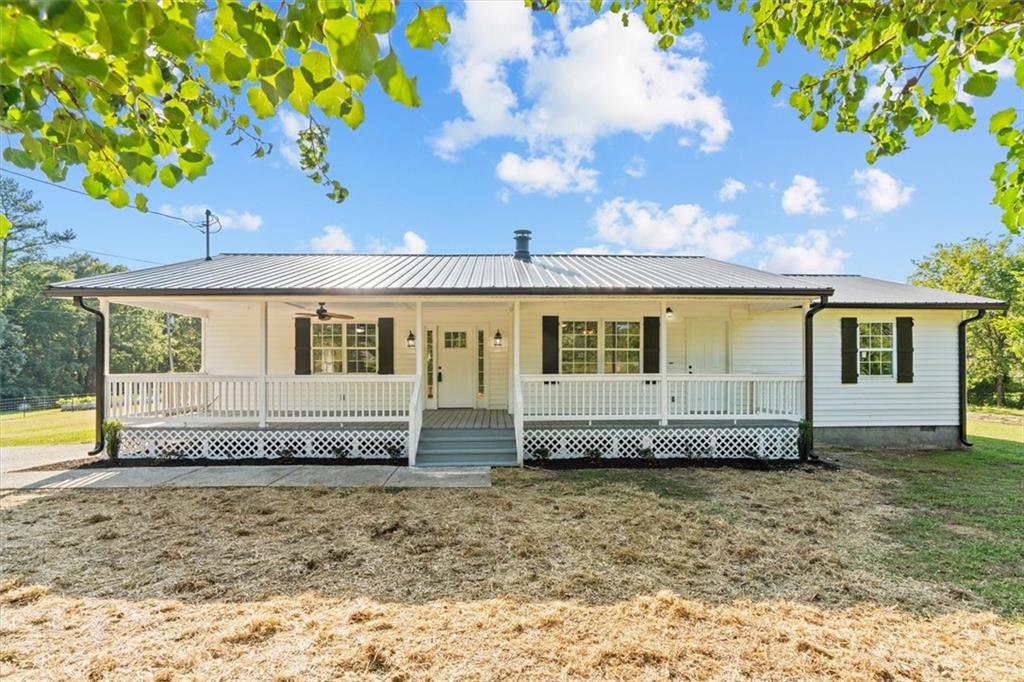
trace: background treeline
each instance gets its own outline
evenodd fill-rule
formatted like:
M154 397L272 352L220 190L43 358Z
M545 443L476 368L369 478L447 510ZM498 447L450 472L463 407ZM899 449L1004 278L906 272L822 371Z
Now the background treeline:
M53 232L41 216L42 207L32 199L32 194L7 177L0 177L0 207L13 223L8 236L0 241L0 398L14 398L92 393L95 387L95 318L74 306L71 300L46 297L42 292L52 282L125 270L87 254L69 252L67 256L53 257L46 252L66 247L76 237L72 231ZM111 368L113 372L167 372L169 368L167 321L163 313L126 306L114 305L111 318ZM196 318L172 316L170 347L175 372L195 372L200 368L200 321ZM96 300L88 301L96 308Z
M81 252L53 258L52 250L67 249L75 237L73 231L51 232L41 214L42 208L30 193L8 177L0 177L0 207L13 226L0 245L0 398L91 393L94 389L94 318L75 308L70 300L48 298L42 294L48 283L124 270ZM911 283L1005 300L1011 305L1007 311L992 311L969 327L968 391L972 404L1024 407L1024 246L1019 238L1007 236L997 240L974 238L955 243L937 245L927 257L916 261ZM194 372L200 369L201 325L197 318L173 316L169 326L163 313L114 304L112 308L111 370L118 373L168 372L172 366L176 372Z

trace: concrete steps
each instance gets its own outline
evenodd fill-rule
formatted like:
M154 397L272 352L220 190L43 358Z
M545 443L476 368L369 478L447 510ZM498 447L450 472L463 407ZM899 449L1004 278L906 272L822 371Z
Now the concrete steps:
M429 467L460 466L517 466L514 430L501 428L469 429L425 428L421 430L415 465Z

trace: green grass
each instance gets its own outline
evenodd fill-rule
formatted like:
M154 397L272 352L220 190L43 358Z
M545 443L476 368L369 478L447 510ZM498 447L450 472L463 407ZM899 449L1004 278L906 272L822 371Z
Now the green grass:
M35 445L88 443L94 438L95 418L95 410L89 410L62 412L58 409L52 409L32 412L0 415L0 447Z
M1024 417L1024 409L1010 408L1006 407L984 406L970 405L968 409L973 412L1002 415L1010 415L1020 417Z
M910 510L909 514L889 526L890 536L899 543L900 549L888 559L893 569L902 574L925 580L946 582L980 596L993 609L1005 615L1017 618L1024 617L1024 512L1024 425L971 421L968 431L974 446L972 450L895 456L882 452L860 457L870 470L899 479L902 484L891 489L894 502Z

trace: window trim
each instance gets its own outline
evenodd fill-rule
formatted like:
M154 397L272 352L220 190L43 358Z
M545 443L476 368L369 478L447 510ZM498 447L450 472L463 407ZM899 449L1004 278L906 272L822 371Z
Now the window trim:
M643 318L616 317L580 318L564 318L560 316L558 322L558 361L559 375L572 376L644 376L643 367L644 330ZM604 354L606 349L604 327L607 322L618 322L635 323L639 325L640 348L636 349L640 353L639 364L639 373L620 373L616 374L604 372ZM563 371L563 351L568 350L563 347L563 324L568 323L582 323L596 322L598 343L596 350L597 356L596 373L567 373Z
M311 321L310 338L310 375L351 375L355 376L366 375L374 375L379 372L380 354L380 325L378 320L362 320L358 319L338 321L323 321L315 319ZM349 324L356 325L373 325L376 330L374 336L375 340L372 348L355 347L351 350L373 350L375 354L375 372L351 372L349 368L348 353L350 349L347 342L347 328ZM328 348L336 351L340 350L342 354L342 372L325 372L319 371L318 366L313 360L313 354L316 349L322 350ZM343 326L342 346L316 346L313 341L315 326L338 325Z
M857 352L856 359L857 376L861 379L872 381L891 381L895 382L897 374L896 335L896 329L895 318L857 318L856 348ZM891 348L861 348L861 326L867 324L886 324L890 325L892 343ZM881 352L890 354L890 363L891 371L887 374L866 374L861 371L861 351L870 352Z

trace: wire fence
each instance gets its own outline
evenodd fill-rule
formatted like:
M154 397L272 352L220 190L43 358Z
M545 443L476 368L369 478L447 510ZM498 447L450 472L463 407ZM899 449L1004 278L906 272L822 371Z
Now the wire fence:
M37 410L50 409L61 407L66 404L83 409L91 409L95 404L95 394L73 394L71 395L55 395L12 397L0 398L0 413L23 412Z

